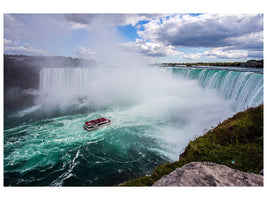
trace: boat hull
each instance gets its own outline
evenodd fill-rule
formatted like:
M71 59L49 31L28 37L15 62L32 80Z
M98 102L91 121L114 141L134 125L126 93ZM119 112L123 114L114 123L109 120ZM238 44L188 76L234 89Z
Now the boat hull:
M107 122L107 123L97 126L92 127L88 127L85 125L83 126L85 130L90 131L103 127L108 126L112 123L111 122Z

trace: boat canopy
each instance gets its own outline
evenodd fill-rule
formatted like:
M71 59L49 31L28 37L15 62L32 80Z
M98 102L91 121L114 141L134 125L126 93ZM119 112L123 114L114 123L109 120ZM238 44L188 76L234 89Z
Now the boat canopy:
M90 126L101 123L102 122L109 121L105 118L100 118L98 119L97 119L86 122L84 123L87 124L89 126Z

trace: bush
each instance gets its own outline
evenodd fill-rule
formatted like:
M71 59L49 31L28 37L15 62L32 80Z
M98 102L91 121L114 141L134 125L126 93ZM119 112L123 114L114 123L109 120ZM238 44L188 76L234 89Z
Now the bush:
M152 185L163 176L168 174L177 168L194 161L204 162L205 161L212 162L225 165L232 168L247 172L259 173L262 168L263 170L263 104L255 108L250 108L243 112L239 112L231 118L223 122L213 129L209 131L204 135L190 142L181 155L179 161L164 164L156 168L151 175L130 181L121 185L123 186L150 186Z

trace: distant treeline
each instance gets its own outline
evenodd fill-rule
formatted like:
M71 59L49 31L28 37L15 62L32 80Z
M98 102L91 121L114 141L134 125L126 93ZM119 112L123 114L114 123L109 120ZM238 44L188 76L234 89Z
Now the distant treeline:
M261 60L250 60L246 62L207 62L189 63L161 63L162 65L167 66L182 66L180 65L189 66L221 66L238 67L250 67L259 68L263 68L263 59Z

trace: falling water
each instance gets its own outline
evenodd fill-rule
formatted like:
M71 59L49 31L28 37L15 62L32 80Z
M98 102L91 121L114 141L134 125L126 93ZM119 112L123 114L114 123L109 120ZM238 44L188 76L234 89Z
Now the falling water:
M245 109L249 107L254 107L263 103L263 75L259 73L248 72L228 71L224 70L204 69L185 69L173 68L172 71L176 74L182 77L189 79L193 79L198 80L200 85L205 88L215 90L225 98L225 99L234 101L232 106L235 111L240 111Z

